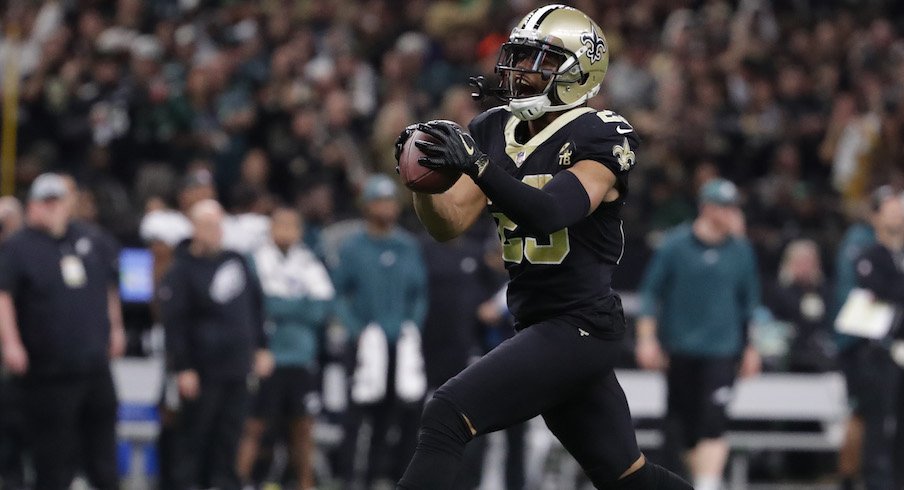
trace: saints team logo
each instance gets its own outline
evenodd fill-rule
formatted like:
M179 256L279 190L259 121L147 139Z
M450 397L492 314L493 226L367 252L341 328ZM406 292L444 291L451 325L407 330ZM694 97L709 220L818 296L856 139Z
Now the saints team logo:
M559 151L558 156L558 164L561 166L571 166L571 159L572 151L570 147L572 142L566 142Z
M613 156L617 158L621 171L627 171L635 164L635 152L631 150L629 142L627 138L624 138L623 145L614 145L612 152Z
M591 31L582 33L580 40L587 50L586 54L589 59L591 64L593 64L601 60L607 49L604 39L599 35L591 23Z

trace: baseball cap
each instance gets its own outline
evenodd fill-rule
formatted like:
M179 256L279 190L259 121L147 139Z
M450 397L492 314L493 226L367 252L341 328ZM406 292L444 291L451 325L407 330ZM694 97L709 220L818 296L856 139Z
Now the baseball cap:
M365 203L381 199L395 199L397 188L395 182L387 176L381 174L369 177L366 182L363 189L362 199Z
M28 196L30 201L43 201L62 198L68 195L69 191L65 179L58 174L52 173L45 173L38 176L32 183Z
M739 193L735 184L725 179L717 178L709 181L703 186L700 192L699 198L700 204L715 204L721 206L737 206L739 203Z

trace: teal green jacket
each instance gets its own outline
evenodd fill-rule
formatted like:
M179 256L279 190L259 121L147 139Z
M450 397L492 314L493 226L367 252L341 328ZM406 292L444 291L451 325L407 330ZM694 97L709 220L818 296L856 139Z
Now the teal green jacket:
M657 317L657 332L664 349L670 353L708 357L738 356L746 344L744 333L756 307L760 305L760 286L753 248L746 239L730 238L720 245L713 246L705 244L694 236L690 225L681 225L670 232L652 258L641 286L641 315Z
M337 293L337 316L350 333L352 339L356 339L363 329L370 323L377 323L385 332L390 344L398 339L403 322L410 321L422 329L428 305L426 270L417 242L411 235L399 228L384 237L373 237L364 230L356 231L344 240L339 250L339 263L332 273Z
M835 264L835 280L834 299L831 318L836 318L846 300L849 293L856 285L856 277L855 262L864 250L876 242L874 230L868 223L856 223L848 228L838 248ZM841 351L855 344L858 339L844 334L836 333L836 344Z
M300 254L300 261L289 260L279 252L278 262L267 267L263 256L270 245L263 247L252 256L250 263L257 274L264 290L264 306L270 350L278 367L312 367L317 360L321 333L334 308L334 289L326 269L313 253L303 247L298 247L289 254ZM278 291L274 284L287 284L288 291ZM278 276L269 280L268 275Z

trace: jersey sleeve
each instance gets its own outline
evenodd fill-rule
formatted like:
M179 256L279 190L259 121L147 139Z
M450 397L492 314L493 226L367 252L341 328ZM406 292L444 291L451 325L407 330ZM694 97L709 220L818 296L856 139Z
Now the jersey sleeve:
M194 323L192 312L192 298L188 282L183 273L184 266L176 261L164 277L156 295L160 305L161 319L164 327L168 369L175 372L191 369L195 367L190 347L191 330Z
M250 256L243 256L239 255L247 280L248 285L252 296L252 314L255 322L254 331L256 338L257 347L261 349L266 348L268 344L268 338L265 327L266 321L266 317L264 303L265 299L262 287L256 271L253 264L253 258Z
M21 261L17 259L14 248L8 243L0 247L0 290L8 293L14 296L18 291L18 287L20 282L21 270L20 265Z
M893 262L888 253L881 245L874 245L863 252L856 262L857 285L870 291L880 300L895 303L899 305L904 304L904 290L899 287L900 281Z
M742 303L744 308L745 322L748 323L753 319L755 310L761 306L762 298L762 294L758 271L756 254L752 245L748 240L743 239L741 243L743 253L744 265L744 272L742 280Z
M595 113L590 113L582 117L576 126L573 153L570 161L592 160L603 164L619 177L627 174L634 166L636 162L636 152L641 144L636 132L626 119L611 111L602 111Z
M102 242L104 250L104 254L105 266L107 274L108 284L118 288L120 280L120 256L121 246L119 241L112 235L102 231L100 238Z

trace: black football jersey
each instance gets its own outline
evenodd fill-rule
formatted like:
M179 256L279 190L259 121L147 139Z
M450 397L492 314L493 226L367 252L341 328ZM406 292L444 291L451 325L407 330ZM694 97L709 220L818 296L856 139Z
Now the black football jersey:
M521 228L490 200L487 205L497 224L506 267L509 273L508 305L520 325L525 326L554 316L577 315L599 336L620 336L625 328L618 297L611 291L611 274L624 253L625 238L620 213L628 190L627 175L635 164L635 152L639 143L637 134L623 117L610 111L599 111L584 107L562 113L548 126L527 141L517 141L516 132L520 121L504 108L492 109L476 117L469 125L469 130L479 148L488 155L492 164L500 166L526 184L541 188L558 173L583 160L592 160L610 169L617 177L615 186L621 196L615 201L601 204L595 211L574 225L545 236L536 236ZM619 318L603 318L617 313Z

